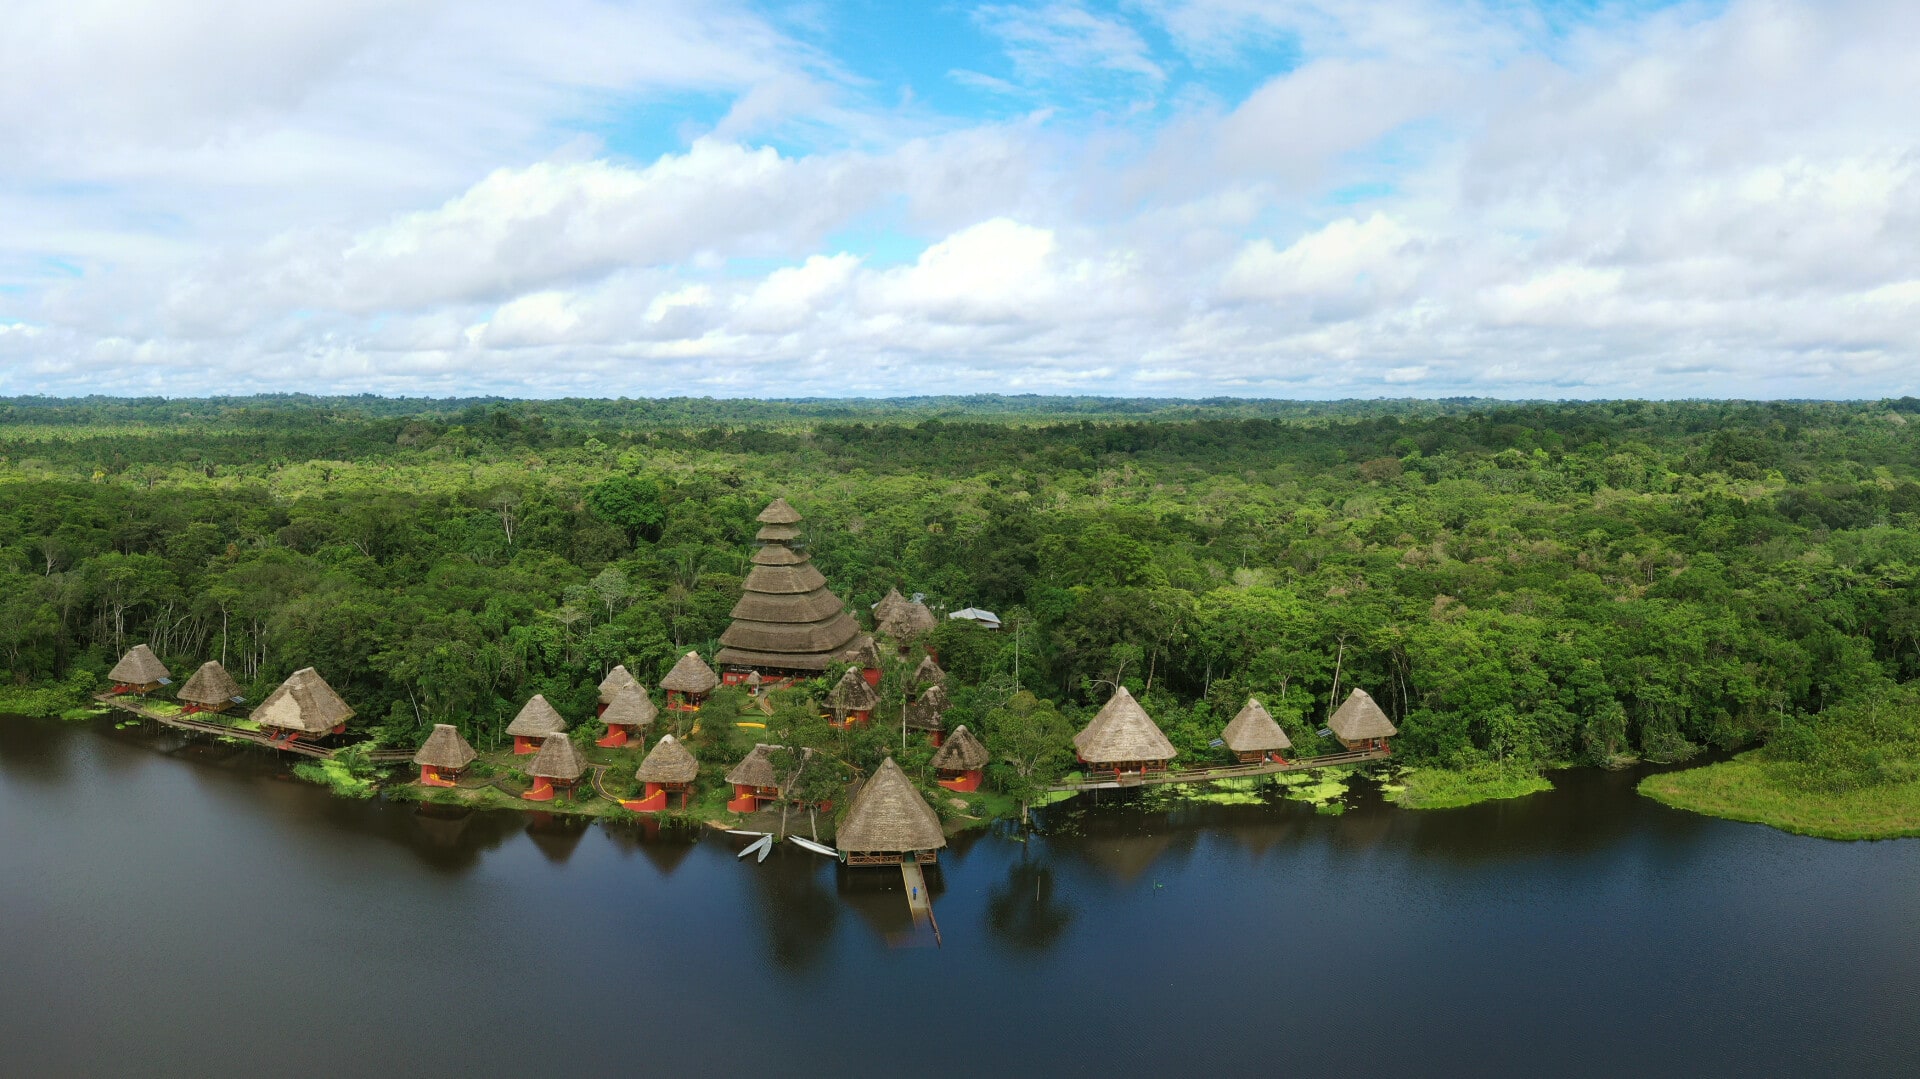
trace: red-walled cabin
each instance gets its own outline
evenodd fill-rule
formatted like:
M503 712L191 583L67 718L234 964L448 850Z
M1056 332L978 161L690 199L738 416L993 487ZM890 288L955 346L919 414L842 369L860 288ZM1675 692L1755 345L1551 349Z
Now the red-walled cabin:
M720 679L696 652L690 651L680 659L661 682L662 689L666 691L666 708L679 711L697 711L708 696L721 683Z
M586 761L564 732L547 735L541 742L540 750L528 767L528 774L533 781L532 787L522 798L531 801L550 801L560 792L570 792L586 770Z
M477 753L451 724L436 724L428 738L412 759L420 768L419 782L424 786L435 787L454 787L463 771L477 757Z
M526 703L508 727L506 733L514 738L514 755L536 754L547 735L566 732L567 724L554 707L540 694L535 694Z
M990 758L988 750L963 724L954 729L933 757L932 765L936 773L938 785L957 792L972 792L978 789L982 780L984 768Z
M630 683L617 691L612 701L605 709L601 717L607 728L606 734L595 743L602 748L612 748L626 745L630 738L640 738L644 744L644 729L654 723L658 710L645 690L636 683Z
M633 812L658 812L669 808L669 801L677 797L679 808L684 810L698 771L698 761L672 734L661 738L636 771L635 779L645 785L640 799L621 802L623 807Z

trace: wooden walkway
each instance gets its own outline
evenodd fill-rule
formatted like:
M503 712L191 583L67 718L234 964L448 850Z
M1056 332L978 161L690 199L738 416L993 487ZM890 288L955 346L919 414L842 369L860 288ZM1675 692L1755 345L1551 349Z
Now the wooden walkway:
M1387 758L1390 754L1387 750L1350 751L1292 760L1285 763L1260 762L1139 774L1133 773L1092 772L1084 780L1048 787L1049 792L1071 792L1172 784L1204 783L1228 779L1252 778L1266 775L1351 765Z
M143 701L113 694L97 694L94 699L101 703L180 730L219 736L316 759L333 759L337 750L298 741L276 740L261 732L246 730L226 724L199 719L189 715L166 715L147 709ZM400 749L373 750L368 758L376 763L411 761L414 751Z

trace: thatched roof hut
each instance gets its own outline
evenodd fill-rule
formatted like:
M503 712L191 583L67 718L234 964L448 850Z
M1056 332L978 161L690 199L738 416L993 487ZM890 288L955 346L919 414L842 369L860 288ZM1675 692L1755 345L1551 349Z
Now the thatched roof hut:
M878 669L881 664L881 657L877 646L870 635L862 634L857 637L852 646L835 658L866 670Z
M567 731L567 723L554 707L540 694L535 694L525 704L506 729L506 733L517 738L539 738Z
M848 668L826 697L826 705L837 713L868 712L878 705L879 699L875 690L865 679L858 668Z
M720 679L695 651L690 651L681 658L661 681L661 687L666 690L696 695L706 695L720 684Z
M652 724L657 718L658 710L648 693L637 683L629 683L617 692L601 717L609 727L618 726L637 728Z
M726 782L733 785L757 788L782 790L792 781L793 775L781 776L776 775L771 754L787 747L762 743L756 745L725 777ZM799 753L803 762L812 754L811 748L802 748Z
M460 734L454 726L449 724L435 724L431 733L413 758L413 763L425 767L455 771L463 769L477 757L477 752Z
M723 634L715 662L738 673L741 668L783 673L823 672L832 658L849 649L860 630L806 553L793 547L790 542L798 536L799 514L779 498L758 517L766 526L757 537L763 544L752 556L752 568L742 586L742 595L731 612L733 621Z
M1335 712L1328 723L1328 727L1339 740L1351 746L1397 735L1397 729L1386 714L1366 691L1356 688Z
M936 627L938 623L931 611L924 603L917 601L908 601L901 606L888 618L880 624L880 632L898 642L907 642Z
M538 778L544 778L564 783L574 783L586 772L587 764L579 750L565 733L552 733L544 738L539 752L528 767L528 775Z
M1242 708L1223 730L1222 738L1228 749L1237 754L1262 754L1291 748L1290 739L1264 706L1256 699L1250 697Z
M256 708L250 718L262 726L312 734L326 733L343 724L356 713L313 668L303 668L293 673Z
M872 606L872 616L876 627L898 613L908 602L897 587L892 587L884 597Z
M672 735L665 735L649 752L635 773L635 779L642 783L685 784L693 782L699 770L698 760Z
M755 519L758 523L771 525L798 525L804 518L782 497L775 497Z
M906 706L904 722L909 729L938 732L944 729L943 715L951 706L951 701L943 685L936 683L920 694L918 698Z
M911 677L909 685L916 692L935 685L943 685L946 680L945 672L930 654L923 657Z
M861 787L836 834L836 846L843 854L872 853L896 854L936 850L947 845L938 816L893 759L889 756Z
M598 685L598 700L601 705L610 705L618 691L626 686L637 685L637 681L623 664L614 667Z
M1073 740L1081 760L1091 764L1116 764L1127 765L1157 762L1162 765L1177 755L1177 750L1124 686L1119 688L1085 728Z
M990 753L983 743L963 724L954 729L933 757L931 766L942 772L963 772L983 769L990 760Z
M209 660L202 664L179 690L176 695L178 700L215 709L224 708L241 700L241 687L218 660Z
M108 678L117 684L130 685L148 685L164 683L170 678L170 672L144 642L132 647L122 656L109 673Z

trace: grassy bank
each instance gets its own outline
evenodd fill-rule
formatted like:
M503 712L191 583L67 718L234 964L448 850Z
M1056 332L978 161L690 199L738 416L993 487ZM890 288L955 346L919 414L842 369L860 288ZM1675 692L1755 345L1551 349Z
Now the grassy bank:
M77 668L63 681L50 681L24 685L0 685L0 714L20 715L41 718L82 719L101 714L101 710L90 698L100 682L99 673Z
M1764 824L1789 832L1829 839L1854 840L1920 836L1920 779L1840 792L1810 791L1792 781L1791 765L1764 759L1760 751L1748 751L1731 760L1692 769L1649 776L1638 785L1641 793L1670 806L1717 817Z
M1487 801L1515 798L1552 789L1552 784L1531 766L1488 762L1461 769L1434 767L1415 767L1408 770L1396 781L1384 786L1385 798L1403 809L1440 809L1457 808Z

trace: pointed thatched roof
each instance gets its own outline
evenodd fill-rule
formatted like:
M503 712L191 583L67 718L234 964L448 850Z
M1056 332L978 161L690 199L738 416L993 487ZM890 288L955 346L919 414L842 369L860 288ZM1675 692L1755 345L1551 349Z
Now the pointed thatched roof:
M946 846L946 840L937 815L893 759L889 756L861 787L836 835L836 847L843 852L904 852L936 849Z
M944 671L930 654L922 658L912 675L909 685L916 691L935 685L944 684L946 676Z
M427 767L455 770L463 769L477 757L477 753L452 724L435 724L432 732L413 758L413 763Z
M943 730L943 714L952 706L943 684L936 684L930 687L906 707L905 716L906 726L912 729L931 731Z
M250 718L263 726L308 733L323 733L351 718L355 713L313 668L304 668L293 673L254 710Z
M878 669L881 663L879 651L871 635L862 634L855 639L852 646L834 658L864 669Z
M709 693L720 684L720 679L706 663L702 661L697 652L689 651L675 665L662 680L661 685L663 689L686 693L701 694Z
M669 734L660 739L647 755L635 773L636 779L643 783L691 783L697 775L699 767L697 759L673 735Z
M587 765L579 750L565 733L551 733L543 739L541 747L528 768L528 775L566 781L575 781L585 772Z
M1120 687L1093 719L1073 740L1082 759L1090 763L1160 760L1170 760L1178 754L1162 732L1125 687Z
M869 685L858 668L849 668L827 695L826 702L829 708L845 712L870 710L878 705L879 699L873 687Z
M1224 729L1222 737L1227 747L1234 752L1270 752L1292 747L1290 739L1264 706L1256 699L1250 697L1242 708Z
M800 515L782 499L777 499L757 518L765 525L757 536L763 545L751 557L752 567L742 585L742 596L731 611L732 622L722 635L715 662L723 666L784 671L824 671L833 657L847 650L860 629L806 553L789 545L799 534Z
M792 525L800 523L804 518L782 497L777 497L755 518L759 523L771 525Z
M905 642L913 639L937 626L937 620L925 604L918 601L908 601L896 609L879 627L881 633L899 642Z
M1340 740L1351 741L1390 737L1397 734L1397 729L1371 696L1366 691L1356 688L1328 721L1328 727Z
M776 524L764 524L756 533L755 540L764 543L790 543L800 537L802 531L797 524Z
M225 705L233 703L240 698L241 688L227 670L216 660L209 660L202 664L179 690L176 695L178 699L190 703L208 705Z
M540 694L535 694L526 703L506 729L508 735L516 737L543 737L547 735L567 731L568 725L555 708Z
M984 768L990 759L989 751L972 733L965 724L955 728L947 737L932 759L932 765L936 770L969 771Z
M603 722L610 726L617 725L640 727L652 724L658 716L658 709L645 690L637 682L623 687L618 691L602 716Z
M748 755L726 774L725 780L730 784L767 788L784 789L792 780L792 774L785 777L776 776L771 753L787 747L762 743L755 745ZM811 748L801 748L800 753L803 762L813 754Z
M600 704L611 704L616 693L623 687L638 683L623 664L614 666L598 686L598 699Z
M897 587L892 587L882 599L873 605L872 610L873 619L876 626L894 616L908 602Z
M110 671L108 677L116 683L137 685L164 681L170 677L170 672L144 642L134 646L125 653Z

